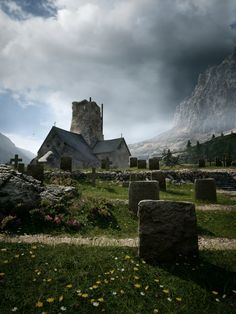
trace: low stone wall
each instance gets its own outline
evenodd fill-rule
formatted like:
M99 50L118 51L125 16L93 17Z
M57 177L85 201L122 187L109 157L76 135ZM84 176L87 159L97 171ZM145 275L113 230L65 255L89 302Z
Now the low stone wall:
M218 188L223 188L227 187L236 190L236 171L226 170L216 170L212 171L202 170L191 171L187 170L174 171L168 170L160 170L160 171L170 183L178 184L193 183L195 179L211 178L215 179ZM54 171L56 172L45 172L45 178L53 181L53 178L60 180L61 175L65 180L70 178L76 180L91 179L91 172L80 172L78 171L70 173L68 172ZM111 181L118 181L122 182L125 181L129 181L131 173L136 173L127 170L122 172L120 171L110 171L96 172L96 177L98 180ZM152 176L152 171L137 171L136 174L136 181L147 180L151 180Z

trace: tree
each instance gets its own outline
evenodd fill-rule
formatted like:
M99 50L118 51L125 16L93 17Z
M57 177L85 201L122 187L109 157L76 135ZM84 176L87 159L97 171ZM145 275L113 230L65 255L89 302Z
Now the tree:
M172 167L178 164L179 164L179 156L176 157L172 155L171 151L170 150L169 148L166 153L165 149L162 154L162 160L165 166L169 166Z
M187 149L191 148L191 144L192 145L190 140L188 140L187 144L186 148L187 146Z
M212 137L212 139L215 139L215 134L213 134Z

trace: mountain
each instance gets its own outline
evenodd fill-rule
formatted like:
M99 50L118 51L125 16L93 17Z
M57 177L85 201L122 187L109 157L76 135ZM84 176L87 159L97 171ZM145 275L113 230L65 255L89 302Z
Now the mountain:
M7 137L4 135L0 133L0 163L4 163L9 162L11 158L13 158L15 154L18 154L20 159L21 158L22 158L24 163L28 164L35 156L34 154L29 151L16 147L14 143Z
M186 146L188 139L193 143L197 141L205 141L211 138L212 134L228 133L232 130L236 130L236 105L235 101L236 97L236 47L234 52L230 55L220 64L209 68L203 73L199 75L198 82L191 96L177 106L174 121L174 125L172 129L157 136L149 140L144 141L140 143L130 145L130 150L133 155L144 155L159 154L165 148L169 148L172 150L180 150Z

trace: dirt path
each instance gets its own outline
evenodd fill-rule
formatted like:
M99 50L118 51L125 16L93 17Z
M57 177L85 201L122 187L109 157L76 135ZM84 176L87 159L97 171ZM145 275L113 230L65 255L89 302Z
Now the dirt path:
M236 205L228 205L212 204L207 204L203 205L196 205L196 209L198 210L205 211L235 211L236 213Z
M4 235L0 234L0 242L23 243L41 243L50 245L67 244L83 245L96 246L119 246L138 247L138 238L117 239L105 237L96 237L92 238L61 236L52 236L44 234L31 235L11 236ZM209 238L199 237L199 250L236 250L236 239L218 238Z

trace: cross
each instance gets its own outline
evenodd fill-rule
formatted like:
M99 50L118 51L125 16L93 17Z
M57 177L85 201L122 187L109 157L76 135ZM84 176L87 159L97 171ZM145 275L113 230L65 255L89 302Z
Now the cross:
M54 126L56 126L56 122L54 122Z
M18 158L18 154L16 154L14 159L10 159L10 163L11 165L13 161L14 163L14 168L17 169L18 167L18 162L22 161L22 159L20 158Z

